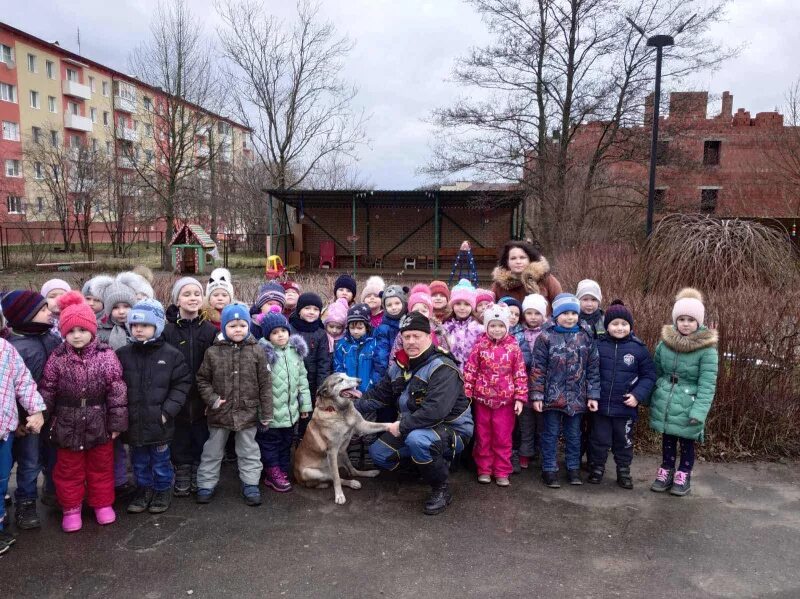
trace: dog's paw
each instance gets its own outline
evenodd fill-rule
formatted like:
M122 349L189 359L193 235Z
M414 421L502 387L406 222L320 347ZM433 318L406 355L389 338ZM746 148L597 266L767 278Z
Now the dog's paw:
M377 470L372 470L364 471L360 472L360 476L373 478L379 476L380 472L380 470L375 469Z
M346 500L345 495L341 492L339 492L335 494L335 502L337 505L341 505L345 504Z
M362 486L360 482L356 480L351 480L350 483L350 488L355 489L361 489Z

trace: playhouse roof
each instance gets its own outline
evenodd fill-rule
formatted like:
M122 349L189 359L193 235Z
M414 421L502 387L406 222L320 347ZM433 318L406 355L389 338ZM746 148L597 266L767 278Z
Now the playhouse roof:
M265 193L293 207L303 207L334 205L350 206L354 199L361 205L380 206L432 206L438 197L440 207L460 208L470 210L480 210L516 207L524 198L524 190L519 186L509 185L502 189L473 188L454 190L329 190L293 190L263 189Z
M199 245L204 248L213 249L216 245L211 238L199 224L186 224L178 230L169 245Z

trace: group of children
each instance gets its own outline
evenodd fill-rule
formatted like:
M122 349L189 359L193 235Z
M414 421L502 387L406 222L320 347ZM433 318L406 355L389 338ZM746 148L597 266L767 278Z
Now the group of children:
M230 272L218 267L205 285L188 276L175 281L167 310L153 296L152 275L145 271L95 276L78 292L58 278L46 282L40 291L14 290L4 293L1 304L6 323L0 343L0 489L5 494L12 465L17 462L16 523L20 530L39 527L37 478L44 469L43 503L59 503L64 531L79 531L84 498L102 525L115 522L114 499L130 494L127 512L164 512L173 498L194 495L198 504L212 501L229 441L232 437L243 499L249 505L261 504L259 482L277 492L289 492L291 446L302 434L313 410L316 389L332 371L359 377L363 393L382 377L401 345L399 322L407 312L419 312L430 319L433 343L451 352L462 370L466 395L472 400L475 419L474 458L479 482L508 486L515 452L522 469L541 456L542 478L549 487L558 487L557 445L563 434L568 482L580 485L582 423L586 418L591 483L601 482L609 449L613 450L620 487L631 488L632 431L639 404L651 404L651 426L663 434L663 462L651 489L687 494L696 440L702 440L703 424L713 399L716 375L716 332L705 328L703 298L694 290L681 291L653 358L633 333L633 315L619 300L602 312L600 287L595 281L582 280L575 295L561 293L549 303L543 295L499 298L462 280L451 289L441 280L408 288L371 277L358 296L356 280L346 274L337 277L330 304L291 281L264 283L252 305L237 302ZM6 511L0 505L0 554L15 541L6 531ZM390 422L397 415L379 412L375 417ZM128 464L133 471L134 485L128 483ZM676 471L677 445L682 451Z

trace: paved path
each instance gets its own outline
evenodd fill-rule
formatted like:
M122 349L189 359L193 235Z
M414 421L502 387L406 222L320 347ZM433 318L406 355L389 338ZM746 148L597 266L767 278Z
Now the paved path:
M263 506L249 509L238 499L234 467L224 465L224 485L213 504L202 507L189 500L176 500L169 512L159 517L121 513L117 524L101 529L86 511L84 530L70 536L59 531L60 514L49 511L42 530L20 533L18 543L0 561L3 594L8 597L148 598L195 597L409 597L414 599L484 597L623 597L627 598L692 597L800 597L800 464L699 464L692 496L683 499L653 494L647 489L656 465L654 458L637 458L634 468L636 488L630 493L617 488L611 477L601 485L547 490L530 472L513 477L510 489L477 485L466 471L454 476L455 501L447 512L437 517L424 517L419 508L427 488L413 480L389 474L366 482L360 491L344 489L349 501L345 506L334 506L331 490L298 490L284 495L269 493Z

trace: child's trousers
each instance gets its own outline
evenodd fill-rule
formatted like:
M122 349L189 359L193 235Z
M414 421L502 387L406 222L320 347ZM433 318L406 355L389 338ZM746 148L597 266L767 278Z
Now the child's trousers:
M53 474L58 502L63 509L67 510L81 505L85 496L90 507L96 508L110 506L114 503L114 442L110 441L87 450L77 451L58 447L56 464Z
M604 467L608 454L608 449L612 450L617 467L630 467L633 457L633 442L632 431L634 422L632 418L620 417L612 417L594 413L589 442L589 463L597 467Z
M581 423L583 414L577 414L570 416L563 412L556 410L545 410L543 414L542 449L542 472L558 472L557 453L559 435L563 425L563 434L565 441L565 457L567 470L576 470L580 469L581 441Z
M279 466L284 473L288 475L290 470L290 460L291 448L294 436L294 427L278 428L270 428L256 433L256 440L260 449L261 460L265 468Z
M542 413L536 412L530 404L525 404L518 420L520 435L520 439L519 452L520 456L531 458L541 451L541 434L543 426Z
M677 454L678 444L680 444L681 457L678 470L687 473L691 473L695 459L695 444L694 440L683 438L672 435L662 434L662 468L669 470L675 468L677 459Z
M197 474L197 484L200 489L214 489L219 481L220 469L228 437L232 432L235 436L237 461L240 479L246 485L258 485L262 467L260 456L259 447L255 440L256 426L234 432L223 428L209 427L209 437L204 446L200 464Z
M120 487L126 485L128 482L128 454L125 445L119 437L114 442L114 477L115 487Z
M515 421L513 402L496 408L492 408L481 402L475 401L475 439L473 454L478 474L489 474L498 477L508 477L512 472L511 456L512 450L512 437Z
M14 440L14 434L12 430L5 440L0 439L0 531L4 528L3 522L6 511L4 498L7 491L12 465L12 447Z
M170 447L167 443L160 445L154 445L131 447L131 458L135 481L138 487L150 488L157 492L169 490L172 486L174 477L174 470L170 458Z
M28 500L36 500L38 496L37 484L39 475L42 469L42 461L40 455L40 441L39 434L29 433L24 436L14 438L13 433L8 436L13 440L13 458L17 465L16 477L17 487L14 500L18 503Z

